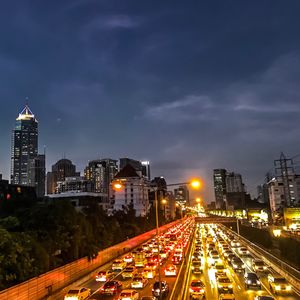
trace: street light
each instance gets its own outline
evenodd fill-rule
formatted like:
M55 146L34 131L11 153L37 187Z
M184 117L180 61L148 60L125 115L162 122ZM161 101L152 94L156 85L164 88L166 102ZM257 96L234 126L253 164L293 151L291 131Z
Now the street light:
M162 203L164 208L163 213L164 211L164 217L166 221L166 208L167 200L166 199L162 199L161 202Z
M149 187L153 189L155 197L155 201L156 229L156 238L158 250L158 260L159 258L158 266L158 272L159 288L160 294L159 299L162 299L161 280L160 259L160 251L159 230L159 225L158 206L159 202L158 201L158 192L159 188L156 184L155 186L151 186ZM202 187L202 183L199 179L194 179L188 182L178 183L168 184L165 186L191 185L190 186L195 189L198 189ZM124 184L126 183L126 179L122 179L120 180L116 180L112 181L112 187L116 190L120 190L124 188ZM163 198L162 203L164 203L163 200L167 201ZM139 186L141 185L136 185ZM181 210L182 212L182 207ZM181 217L182 219L182 214Z

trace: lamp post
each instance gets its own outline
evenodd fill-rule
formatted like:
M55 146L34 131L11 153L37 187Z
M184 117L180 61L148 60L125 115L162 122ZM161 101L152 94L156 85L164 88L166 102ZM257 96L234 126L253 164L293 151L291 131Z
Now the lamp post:
M154 192L155 211L156 221L156 238L158 250L158 268L157 266L158 271L159 291L159 299L161 300L162 298L161 280L160 255L160 250L159 229L159 217L158 208L159 204L158 199L158 191L159 187L157 185L155 186L151 186ZM198 180L195 179L189 182L179 183L168 184L165 186L191 185L191 187L195 189L199 189L202 185L202 182ZM121 190L124 186L125 181L126 183L126 179L124 180L117 180L112 182L112 185L115 190ZM182 213L182 207L181 209L181 215ZM181 217L182 219L182 214Z

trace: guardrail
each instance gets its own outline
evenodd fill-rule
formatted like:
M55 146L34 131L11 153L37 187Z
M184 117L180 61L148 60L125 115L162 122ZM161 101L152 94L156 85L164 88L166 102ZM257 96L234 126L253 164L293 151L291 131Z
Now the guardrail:
M152 230L131 239L110 247L99 252L97 258L90 260L86 257L65 265L34 278L0 292L0 300L14 299L21 300L48 299L53 299L52 296L71 284L93 272L101 266L123 254L131 250L153 237L156 233L156 229ZM160 230L162 233L182 220L178 220L160 227Z
M222 228L232 233L233 235L241 240L248 246L250 245L252 251L257 257L263 256L264 261L269 265L278 273L284 277L293 285L297 292L298 294L300 291L300 271L299 271L288 264L282 261L277 257L271 254L264 249L253 243L244 237L238 234L232 230L223 225L220 225Z

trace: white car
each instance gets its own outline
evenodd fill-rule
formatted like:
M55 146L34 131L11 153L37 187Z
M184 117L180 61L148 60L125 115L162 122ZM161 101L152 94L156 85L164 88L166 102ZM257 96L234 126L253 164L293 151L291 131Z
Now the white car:
M91 294L91 290L87 288L81 287L76 287L71 289L67 292L67 293L64 298L64 300L82 300L88 298Z
M165 271L165 276L176 276L177 274L177 270L176 266L172 265L169 265L165 268L164 273Z
M131 284L131 288L136 289L143 288L147 285L148 281L147 279L141 276L135 276L132 281Z
M120 294L118 300L138 300L139 298L139 293L134 290L130 289L126 289L128 290L123 290Z

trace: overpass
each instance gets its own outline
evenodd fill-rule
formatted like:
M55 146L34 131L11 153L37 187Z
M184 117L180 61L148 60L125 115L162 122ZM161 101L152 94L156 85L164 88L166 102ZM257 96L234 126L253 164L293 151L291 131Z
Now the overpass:
M210 216L208 217L195 217L195 221L198 223L202 223L206 224L213 223L231 223L236 222L237 219L234 217L224 217L214 216Z

